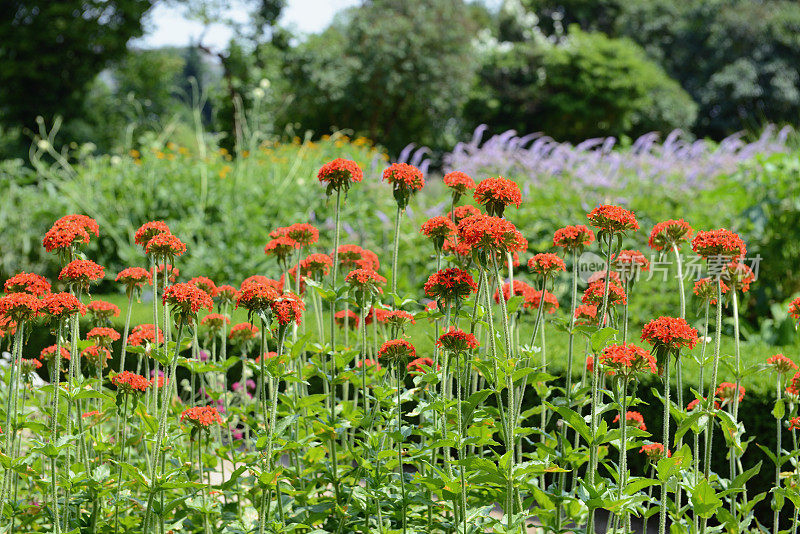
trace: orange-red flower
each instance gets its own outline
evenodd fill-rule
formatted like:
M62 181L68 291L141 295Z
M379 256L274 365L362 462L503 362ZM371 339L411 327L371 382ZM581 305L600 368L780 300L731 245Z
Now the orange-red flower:
M146 254L150 255L157 258L168 259L181 256L186 250L186 246L176 235L165 233L155 235L146 245L145 250Z
M195 286L204 291L213 298L217 296L218 289L216 285L210 278L203 276L198 276L190 279L187 283Z
M616 373L624 375L630 375L639 372L657 372L657 366L655 358L650 352L632 343L625 344L613 344L605 347L599 357L600 364L612 370Z
M427 296L437 300L454 301L467 298L474 292L477 291L477 285L469 272L458 268L446 268L432 274L428 279L424 286L424 291Z
M695 253L704 258L713 257L723 257L732 259L744 257L746 253L746 246L740 237L735 233L729 230L723 228L718 230L706 231L699 231L692 241L692 247Z
M340 158L336 158L322 166L318 172L317 176L319 181L327 184L327 194L329 195L335 190L344 189L346 192L353 183L361 182L363 178L363 172L356 162Z
M335 313L334 320L337 325L341 328L357 329L359 324L360 319L358 315L354 311L350 310L342 310Z
M526 294L524 306L538 310L542 302L542 290L533 290L533 289ZM558 299L551 292L544 290L544 310L549 314L554 314L559 307Z
M493 216L502 217L505 208L510 205L514 205L519 208L521 201L521 193L517 184L511 180L499 176L485 179L480 182L476 188L473 195L474 200L479 204L485 207L488 215Z
M284 235L288 237L296 243L296 247L307 247L319 241L319 230L311 224L305 223L296 223L282 229Z
M767 364L773 367L777 372L782 374L785 373L798 370L798 365L790 359L786 357L782 354L777 354L767 359Z
M259 280L252 280L246 284L243 282L241 290L238 297L236 307L242 307L252 312L263 311L271 307L272 303L280 296L281 292L274 284L265 281Z
M566 267L564 262L558 255L551 253L539 253L530 258L527 264L529 269L542 276L551 276L559 271L565 271Z
M662 316L648 323L643 327L642 332L641 339L648 342L658 348L663 348L667 350L675 350L686 347L692 349L698 342L697 330L693 328L682 318L677 318Z
M659 443L651 443L653 444L643 445L639 452L646 454L650 461L655 462L660 459L664 456L664 448L663 444ZM671 452L667 450L667 457L671 457Z
M241 343L255 339L259 332L259 328L249 323L238 323L232 327L228 335L230 340L235 343Z
M425 181L422 173L419 169L412 165L404 163L394 163L383 171L383 180L393 185L396 190L402 190L406 195L420 190L424 187Z
M699 406L701 399L695 399L690 402L689 403L686 408L687 411L692 411ZM715 400L714 402L714 406L716 409L720 409L720 407L719 403Z
M616 233L639 229L639 225L633 213L621 207L612 205L601 205L590 212L587 216L592 226L608 233Z
M217 296L221 304L225 305L230 304L235 302L238 296L238 290L234 287L230 285L222 285L217 287Z
M415 320L414 316L407 312L402 310L382 310L381 318L379 322L386 324L387 326L399 329L404 329L408 323L415 324Z
M598 320L597 317L597 306L593 305L581 304L576 307L574 314L577 325L588 325L597 324Z
M583 248L591 244L595 239L594 232L585 225L570 225L555 231L553 242L554 246L561 247L570 250Z
M63 217L55 222L51 229L44 235L43 244L47 252L59 251L60 252L76 245L89 243L90 238L90 234L99 237L99 226L95 220L85 215L74 214Z
M158 265L156 269L151 273L153 277L157 275L159 280L163 282L166 278L170 284L174 284L180 274L180 270L169 263Z
M365 368L372 369L376 371L380 371L382 369L380 364L376 361L368 358L362 359L364 360L359 360L356 364L356 368Z
M74 314L79 313L85 316L87 309L72 293L60 292L62 293L51 293L44 296L39 303L39 313L55 319L61 319Z
M43 349L38 356L38 359L44 362L52 362L57 349L57 345L51 345ZM68 349L62 346L60 349L61 360L67 361L70 360L70 353Z
M152 324L142 324L134 327L127 340L127 344L133 346L143 346L147 343L154 344L159 343L163 343L164 339L163 332L159 328L156 334L155 326Z
M527 248L527 241L511 222L499 217L480 215L474 215L461 220L458 225L458 232L460 240L467 244L472 249L489 253L523 251Z
M122 371L122 372L111 377L111 381L114 386L116 386L121 393L126 394L140 392L144 392L151 386L151 381L142 376L128 371Z
M94 327L86 335L86 339L90 341L94 341L94 343L103 347L109 347L111 343L120 339L120 334L112 328L106 327Z
M605 289L605 282L602 280L596 280L589 284L582 297L582 303L587 304L591 304L597 306L601 306ZM612 276L609 282L608 289L608 303L614 305L625 304L627 301L627 296L623 287L614 281Z
M416 358L407 364L407 369L410 374L414 375L419 374L423 374L433 369L434 363L433 359L426 357L419 357L421 358ZM441 365L437 366L437 371L441 369Z
M216 408L208 406L199 406L184 410L180 416L181 422L188 422L200 429L209 429L210 426L214 424L223 424L223 419Z
M397 362L415 358L416 354L414 346L406 340L398 339L393 339L385 342L381 347L378 353L378 358L387 360L391 362Z
M4 286L5 293L28 293L35 296L41 296L50 292L51 286L49 282L43 277L33 273L21 272L5 281Z
M288 292L281 295L271 303L271 308L273 313L279 324L283 326L293 322L299 325L302 319L302 315L305 309L305 305L300 297L293 293Z
M788 311L790 316L796 320L800 320L800 296L790 303Z
M750 267L736 260L734 260L726 265L721 274L721 278L728 284L728 286L743 293L748 292L751 284L756 278Z
M480 210L474 206L470 205L456 206L453 211L447 215L452 216L453 221L456 225L462 220L468 217L476 215L481 215Z
M717 281L715 281L710 278L703 278L696 281L692 292L704 302L708 301L710 305L715 305L717 302ZM721 284L723 295L730 289L722 280L718 280Z
M451 326L450 329L439 337L436 344L447 352L463 352L477 348L479 345L477 338L472 334Z
M427 220L421 227L421 233L432 240L436 251L441 251L445 241L456 234L456 226L449 217L437 216Z
M211 312L213 308L213 301L210 295L196 286L186 283L178 283L166 288L162 298L163 303L171 306L174 313L185 319L195 316L201 308L205 308Z
M104 276L104 268L90 260L74 260L63 268L59 275L58 279L65 282L69 285L77 286L87 288L92 281L101 280Z
M110 351L106 348L98 345L91 345L81 351L80 356L85 359L91 364L98 368L107 366L107 362L111 355Z
M657 223L651 232L648 242L649 246L655 250L660 251L666 248L672 248L674 245L679 247L682 242L688 242L691 238L693 234L693 229L687 222L682 219L676 220L668 220Z
M35 318L39 312L41 305L41 301L34 296L28 293L10 293L0 297L0 316L4 316L18 323L22 321L31 320Z
M216 313L212 313L207 315L201 320L200 324L207 327L213 331L218 331L222 329L225 324L230 324L230 320L227 316L220 314Z
M327 254L310 254L300 262L301 271L304 276L314 279L318 279L322 276L327 276L332 265L332 259Z
M448 173L443 177L443 181L446 186L452 190L455 195L460 196L465 194L469 191L475 189L476 185L475 181L465 173L460 171L454 171L449 173Z
M800 430L800 417L794 417L790 419L789 420L789 428L787 428L791 431L796 430Z
M150 221L139 227L135 233L134 240L135 244L146 247L152 238L160 234L171 234L170 230L164 221Z
M733 401L736 390L736 385L729 382L721 382L717 388L715 394L721 400L723 405ZM739 386L738 393L738 401L742 402L745 396L745 389L743 386Z
M646 431L646 426L644 422L642 414L636 411L626 411L626 423L628 426L632 426L641 430ZM620 419L618 414L612 422L613 423L618 423Z
M636 275L638 271L648 271L650 267L650 262L641 251L635 250L622 250L617 254L612 256L611 260L613 265L621 274L621 278L629 279Z
M117 317L120 315L120 311L119 307L112 303L100 300L94 300L88 304L87 308L97 320L107 320L113 317Z

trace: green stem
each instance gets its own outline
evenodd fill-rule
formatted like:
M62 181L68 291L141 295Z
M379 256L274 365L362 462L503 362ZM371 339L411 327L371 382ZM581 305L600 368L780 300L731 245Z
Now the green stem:
M663 425L663 440L664 454L666 455L668 450L670 441L669 436L669 429L670 391L670 354L667 352L664 367L664 402ZM668 482L665 478L661 485L661 499L659 525L659 534L665 534L667 511L667 494Z
M394 227L393 257L392 264L392 273L391 292L394 296L397 292L397 267L399 251L399 234L400 222L402 211L398 204L395 218Z
M399 480L401 491L401 501L400 505L401 509L403 534L406 534L407 529L406 495L404 475L404 467L402 455L403 444L402 431L402 415L401 392L401 369L402 364L398 362L396 368L397 402L397 418L398 434L400 437L398 441L398 458Z
M782 455L782 447L781 443L782 439L782 418L776 418L776 459L777 459L775 471L775 487L776 491L781 488L780 473L780 459ZM773 516L773 534L779 534L780 513L780 509L775 505ZM776 394L778 403L782 402L782 373L778 372L777 375L776 386Z

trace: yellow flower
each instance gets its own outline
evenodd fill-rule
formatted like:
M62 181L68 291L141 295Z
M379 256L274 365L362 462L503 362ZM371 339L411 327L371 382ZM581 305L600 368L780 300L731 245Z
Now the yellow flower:
M138 150L132 149L129 151L129 155L133 158L140 158L141 156L140 152Z
M221 179L225 179L230 172L231 172L232 168L230 165L225 165L219 172L219 176Z

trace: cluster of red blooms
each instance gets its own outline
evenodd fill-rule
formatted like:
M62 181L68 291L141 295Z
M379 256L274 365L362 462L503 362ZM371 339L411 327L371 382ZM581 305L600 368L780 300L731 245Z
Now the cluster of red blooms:
M576 307L574 315L577 325L591 325L597 323L597 306L593 305L581 304Z
M455 207L453 211L448 215L452 215L453 221L456 225L462 220L468 217L476 215L481 215L480 210L474 206L470 205L464 205Z
M652 230L648 242L649 246L655 250L660 251L666 248L671 248L674 246L679 246L681 242L690 240L693 233L693 229L687 222L682 219L676 220L668 220L657 223Z
M543 290L531 290L526 296L523 306L538 310L542 302L542 298ZM547 290L544 290L544 311L550 314L554 314L559 307L559 304L556 296Z
M241 343L255 339L259 332L259 328L249 323L238 323L232 327L228 335L230 340Z
M396 190L402 190L407 193L415 192L420 190L425 186L425 181L422 173L419 169L412 165L404 163L395 163L385 169L382 176L383 180L393 185Z
M721 382L717 388L715 394L725 404L733 401L736 391L736 385L729 382ZM738 391L738 402L742 402L745 396L745 389L743 386L739 386Z
M636 273L636 271L648 271L650 266L650 262L642 252L637 250L621 250L618 254L612 255L611 259L616 268L626 276L629 276Z
M27 293L36 296L42 296L48 294L51 290L51 285L45 278L39 275L32 273L22 272L8 279L4 284L4 289L6 293Z
M87 309L73 294L62 292L60 293L51 293L46 295L41 299L39 311L41 314L46 315L53 319L61 319L79 313L85 316Z
M595 239L594 232L585 225L570 225L555 231L553 242L554 246L561 247L568 250L579 249L590 245Z
M378 260L377 254L369 250L356 245L347 244L340 246L337 250L337 254L340 267L344 269L355 267L355 268L368 269L376 271L380 268L380 264Z
M694 283L693 293L697 296L704 302L708 301L710 305L715 305L717 302L717 281L714 281L709 278L701 278ZM723 294L727 293L729 287L720 279L719 281Z
M188 283L178 283L170 286L166 289L162 298L163 303L172 306L173 312L179 315L185 319L195 316L201 308L205 308L212 312L213 306L213 301L210 295L198 287Z
M217 287L217 296L219 300L221 305L226 305L231 304L235 302L238 295L238 290L234 287L230 285L222 285Z
M551 253L540 253L533 256L528 262L528 268L539 275L548 277L559 271L565 271L566 267L564 262L558 255Z
M413 375L420 374L424 374L427 370L431 370L434 366L434 360L428 357L419 357L421 358L416 358L409 362L406 367L408 372ZM441 365L437 366L437 371L441 369Z
M38 359L44 362L53 362L55 354L57 349L57 345L53 345L43 348L39 355ZM60 349L61 359L66 361L70 360L70 353L68 349L62 346Z
M272 302L280 296L280 290L272 284L265 281L257 280L247 281L250 279L243 281L237 301L236 307L242 307L253 312L266 310L271 307Z
M262 286L266 286L271 288L278 292L282 292L283 285L279 281L268 278L262 275L252 275L244 280L241 284L239 292L237 295L237 300L241 297L241 293L255 287Z
M216 408L208 406L197 407L189 408L183 411L180 417L181 422L186 421L201 429L207 429L214 424L224 424L221 416Z
M109 347L111 343L120 339L120 334L112 328L106 327L93 327L86 335L86 339L92 341L98 345L105 347Z
M528 308L532 307L531 294L535 289L523 281L518 280L514 280L513 285L513 292L514 296L523 296L523 308ZM511 296L510 282L504 282L502 288L503 297L506 302L510 300ZM495 303L500 303L500 291L495 289L494 298Z
M361 290L380 290L381 286L385 285L387 280L372 269L359 268L351 271L345 276L345 281L351 288Z
M466 194L471 190L475 189L476 185L475 181L465 173L460 171L454 171L446 174L443 178L444 184L452 190L455 195L460 196Z
M135 233L134 238L134 243L145 248L151 239L157 235L162 234L171 234L170 230L164 221L150 221L139 227Z
M686 410L691 411L698 407L701 401L701 399L695 399L688 403ZM714 406L716 409L720 409L720 407L719 403L715 400L714 402Z
M510 205L514 205L518 208L521 203L521 193L516 183L501 176L484 179L479 183L474 192L473 197L478 204L485 206L488 215L502 217L505 207Z
M356 368L365 368L372 369L376 371L380 371L382 369L379 363L374 360L368 358L364 358L366 359L360 360L356 363Z
M286 227L278 228L270 233L270 237L275 238L284 236L293 241L296 248L300 248L309 246L315 243L319 240L319 230L311 224L305 223L296 223Z
M146 254L158 258L172 258L181 256L186 250L186 245L176 236L170 233L160 233L147 242L145 249Z
M800 296L790 303L788 311L790 316L796 320L800 320Z
M632 426L641 430L646 431L646 426L643 417L641 413L636 411L626 411L626 423L628 426ZM620 419L618 414L611 423L618 423Z
M796 417L794 417L789 419L789 425L788 430L792 431L795 430L800 430L800 416Z
M306 277L314 279L317 279L317 275L324 276L328 275L332 262L331 257L325 254L310 254L300 262L301 273Z
M625 209L618 206L608 205L602 205L592 210L587 216L593 226L607 233L616 233L639 229L639 225L633 213Z
M203 318L200 322L200 324L207 327L213 331L218 331L222 329L225 324L230 324L230 319L226 316L221 314L215 313L210 313Z
M651 462L655 462L664 457L664 448L663 444L659 443L654 443L645 445L640 449L640 453L646 454L646 455ZM668 450L666 456L671 458L671 451Z
M265 246L264 251L265 255L275 256L279 262L285 262L288 258L290 254L294 251L296 242L290 238L284 235L282 235L269 241Z
M171 264L167 263L158 265L156 269L151 273L153 277L157 275L159 280L163 281L166 277L169 283L175 283L177 279L180 274L180 270Z
M726 265L721 274L721 278L725 280L730 287L743 293L749 291L750 285L755 279L755 275L750 267L736 260L734 260Z
M582 303L598 306L602 306L605 287L605 282L602 280L595 280L590 282L582 297ZM611 278L608 287L608 303L615 305L623 305L627 303L627 296L623 287Z
M91 345L81 351L80 356L85 359L91 364L98 368L107 366L107 361L111 356L110 351L105 347L97 345Z
M318 172L317 176L319 181L327 184L327 191L329 195L334 190L338 190L343 189L347 191L352 183L362 182L363 176L363 172L355 161L338 158L323 165Z
M456 227L452 220L448 217L441 216L437 216L427 220L421 227L421 231L424 235L432 240L437 251L443 247L445 240L456 234Z
M726 229L720 229L709 231L699 231L692 241L692 250L703 258L716 257L738 258L746 256L746 246L740 237L735 233Z
M41 305L41 301L33 295L26 293L9 293L0 298L0 315L18 323L22 321L26 321L34 319L38 315Z
M187 283L193 285L206 292L211 298L216 297L218 293L218 289L216 285L210 278L203 276L198 276L200 277L195 277L189 280Z
M379 322L383 323L390 327L401 329L404 329L407 324L415 324L415 320L414 316L407 312L402 310L381 310L381 313L375 315L379 315Z
M391 362L397 362L405 360L414 359L416 356L416 351L412 344L405 340L401 339L393 339L385 342L378 351L378 358L387 360Z
M152 344L163 343L164 339L163 332L159 328L157 334L158 338L156 340L156 330L154 324L142 324L133 328L133 329L127 340L127 344L133 346L142 346L148 343Z
M641 338L643 341L647 341L654 346L663 348L667 350L677 350L685 347L691 349L698 343L698 335L697 330L693 328L682 318L677 318L662 316L648 323L643 327Z
M771 366L779 373L785 373L798 370L798 365L790 359L786 357L782 354L777 354L767 359L767 364Z
M477 290L477 285L469 272L458 268L447 268L438 271L430 275L424 286L424 291L427 296L436 300L453 301L466 298Z
M89 286L90 282L102 279L105 273L103 267L90 260L73 260L62 269L59 275L58 279L65 282L70 285L79 286L85 288Z
M152 383L151 381L140 375L127 371L122 371L122 372L111 377L111 381L122 393L127 394L138 392L145 392Z
M74 214L63 217L55 222L51 229L47 231L42 242L47 252L57 251L62 252L76 245L89 243L90 235L99 236L99 227L96 221L88 216Z
M113 317L118 317L120 314L120 308L114 304L104 301L96 300L90 302L87 306L88 309L97 320L107 320Z
M27 359L23 358L19 360L20 366L20 370L21 374L27 376L39 369L43 366L40 360L34 359Z
M511 222L499 217L480 215L474 215L461 220L458 224L459 239L472 249L490 253L524 251L527 247L527 241Z
M436 345L448 352L463 352L477 348L479 345L477 338L472 334L451 326L449 330L440 336L437 341Z
M335 313L334 318L335 323L341 328L357 329L359 325L360 318L354 311L350 310L342 310Z
M607 367L616 373L624 375L628 375L640 372L657 372L657 366L655 358L650 352L632 343L625 344L613 344L605 347L599 357L600 364Z
M293 293L289 292L283 294L273 301L271 305L272 312L280 325L284 326L294 322L299 325L302 319L302 315L305 309L305 305L300 297Z

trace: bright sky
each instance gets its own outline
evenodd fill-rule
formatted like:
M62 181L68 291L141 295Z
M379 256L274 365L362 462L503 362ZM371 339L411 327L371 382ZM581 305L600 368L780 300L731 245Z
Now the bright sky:
M131 44L138 47L184 46L195 40L203 34L203 25L185 19L183 10L160 3L148 13L146 21L147 34ZM360 0L289 0L281 18L281 24L303 34L315 33L322 30L331 22L335 14L343 9L359 4ZM232 34L230 28L220 24L213 24L206 31L202 41L213 48L225 48ZM247 11L233 0L227 15L232 19L242 22L247 21Z

